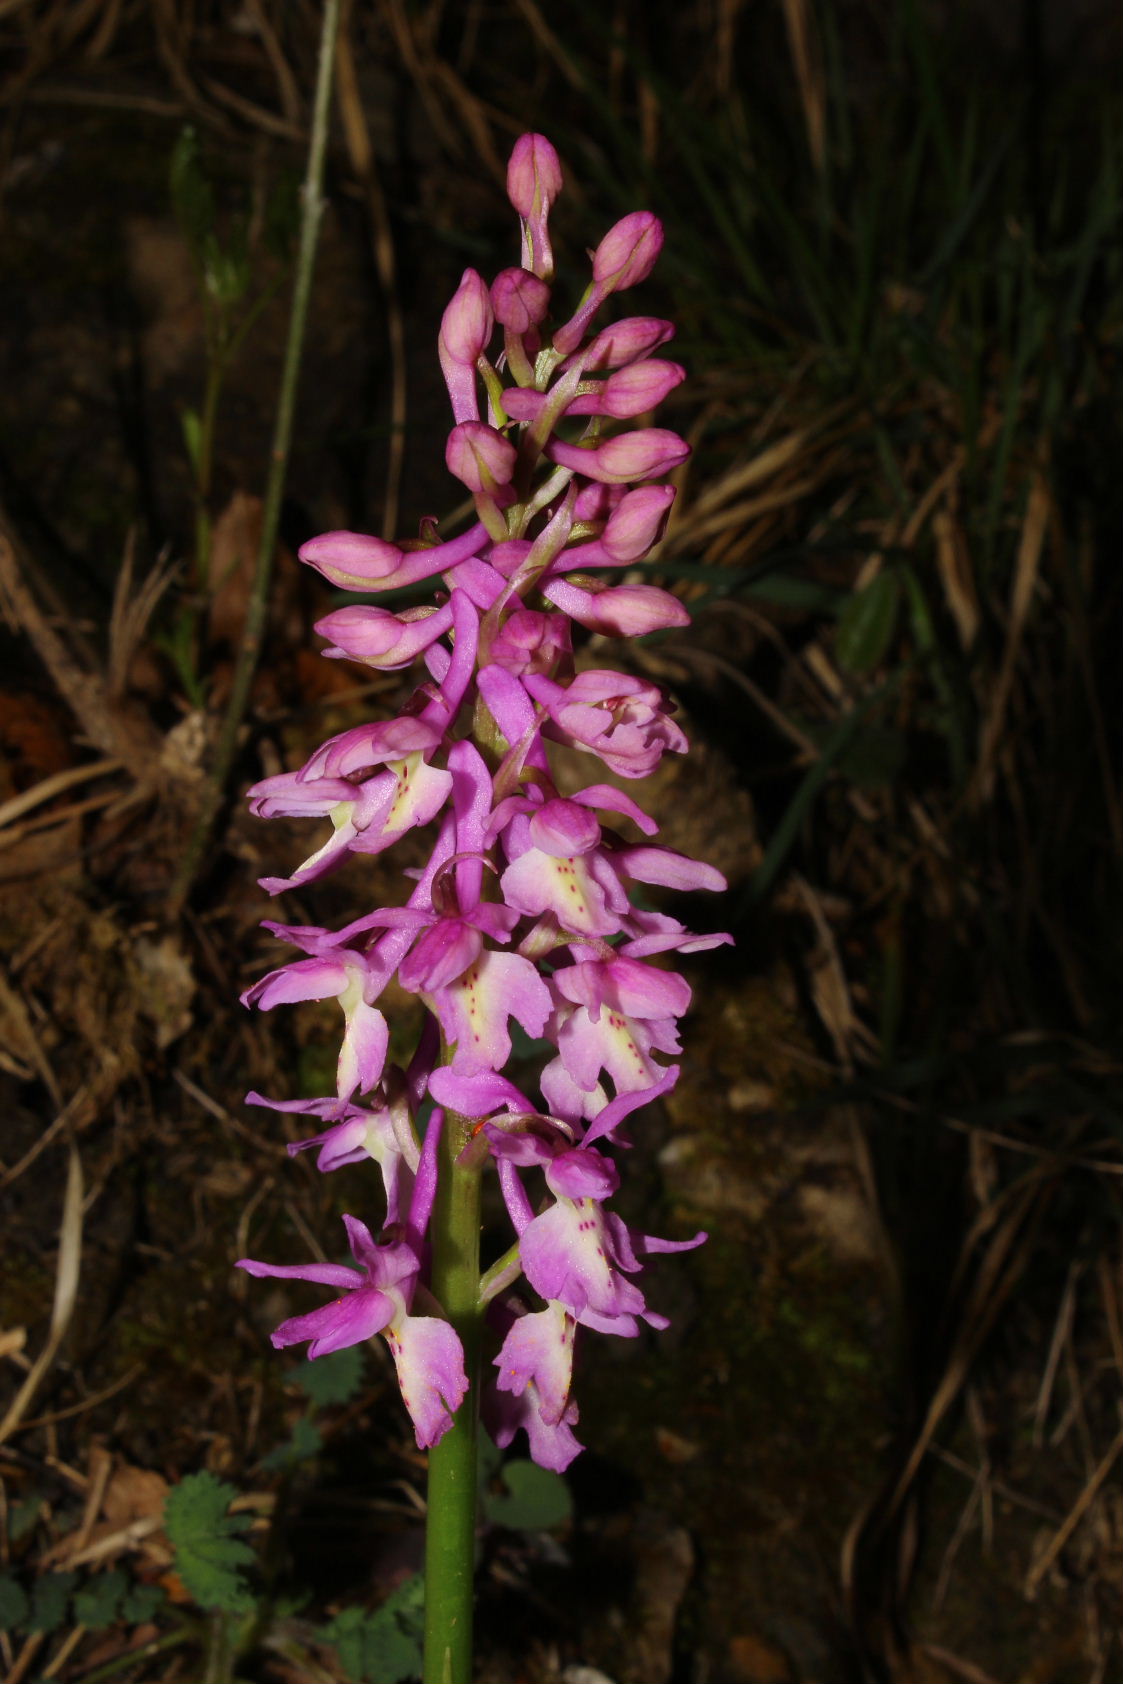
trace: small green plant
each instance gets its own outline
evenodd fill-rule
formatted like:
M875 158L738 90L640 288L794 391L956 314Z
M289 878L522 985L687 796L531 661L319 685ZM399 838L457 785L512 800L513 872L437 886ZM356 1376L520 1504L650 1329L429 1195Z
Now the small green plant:
M204 596L217 581L211 579L212 542L211 507L216 436L222 392L232 366L247 337L288 273L296 224L297 203L292 181L286 177L269 194L261 221L270 273L255 290L250 216L244 210L225 217L222 235L214 185L204 168L197 131L185 125L172 152L168 185L173 209L185 239L198 283L204 318L205 377L201 408L185 408L180 421L192 475L195 505L194 588L165 635L164 645L194 706L203 706L205 695L201 671L201 619Z
M344 1610L321 1631L323 1639L332 1645L346 1674L358 1684L402 1684L420 1673L423 1658L424 1582L422 1575L416 1574L407 1579L373 1614L354 1606Z
M232 1614L250 1613L256 1600L243 1572L255 1561L254 1551L242 1536L252 1524L249 1515L231 1515L228 1510L237 1493L236 1488L206 1471L188 1475L169 1493L164 1512L165 1528L176 1553L176 1567L186 1589L202 1607Z

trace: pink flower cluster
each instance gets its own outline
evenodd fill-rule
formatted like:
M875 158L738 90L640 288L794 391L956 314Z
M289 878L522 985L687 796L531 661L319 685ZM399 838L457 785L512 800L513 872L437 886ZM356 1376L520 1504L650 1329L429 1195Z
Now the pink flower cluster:
M516 1243L481 1285L498 1351L480 1405L500 1446L524 1429L537 1462L561 1470L579 1452L571 1387L576 1326L627 1337L666 1320L648 1309L636 1278L650 1254L697 1246L640 1235L604 1207L620 1181L612 1156L630 1113L673 1087L689 985L653 958L715 946L728 936L695 936L673 917L632 903L633 884L719 891L719 872L650 841L658 826L616 782L596 781L564 795L554 778L548 745L566 744L622 780L642 778L687 743L658 687L632 675L574 664L572 625L620 638L687 623L681 603L665 590L611 579L646 555L660 536L675 490L657 480L687 458L686 442L662 427L610 432L613 424L643 416L683 379L682 367L653 355L674 333L671 322L630 316L592 332L593 317L612 295L648 276L662 246L662 225L647 211L624 216L595 249L591 282L573 314L552 328L549 211L563 184L557 154L541 135L523 135L509 161L508 194L522 222L522 262L487 283L468 269L443 317L437 348L454 415L445 462L473 496L478 521L445 542L427 520L418 540L398 545L340 530L306 543L300 557L346 591L371 594L432 580L435 601L399 612L368 605L342 607L318 622L328 656L393 670L423 661L427 675L397 717L359 726L328 740L298 771L264 779L249 792L255 814L324 817L331 833L289 877L262 880L271 894L311 882L354 853L380 853L415 827L436 827L431 854L404 905L376 910L340 930L267 924L303 954L258 981L243 998L265 1010L284 1002L338 998L344 1019L336 1093L316 1100L252 1102L316 1117L323 1130L289 1149L317 1148L320 1170L372 1158L381 1167L388 1213L378 1239L357 1218L345 1218L354 1266L240 1264L253 1274L305 1279L337 1289L333 1303L282 1323L272 1337L278 1347L309 1340L312 1357L384 1333L422 1447L440 1439L469 1387L459 1339L429 1289L427 1232L438 1173L438 1142L449 1113L470 1121L465 1156L494 1159ZM388 1062L389 1028L378 1001L392 978L425 1004L425 1026L408 1069ZM512 1022L553 1050L530 1096L507 1078ZM424 1104L434 1106L422 1140L416 1122Z

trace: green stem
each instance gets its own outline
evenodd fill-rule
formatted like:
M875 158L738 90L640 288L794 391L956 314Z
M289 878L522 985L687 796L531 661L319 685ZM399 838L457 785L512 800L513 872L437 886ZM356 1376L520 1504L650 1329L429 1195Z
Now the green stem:
M239 733L258 662L266 620L270 581L294 419L296 389L307 319L318 234L324 206L322 191L333 67L342 0L325 0L320 39L319 60L306 174L302 192L302 213L292 301L264 505L261 536L250 600L228 702L200 809L170 895L173 916L181 910L202 860L237 748Z
M192 1623L135 1648L128 1650L91 1672L83 1674L82 1684L98 1684L159 1654L197 1640L198 1634L196 1626Z
M448 1432L429 1453L428 1498L426 1538L424 1684L471 1684L473 1590L476 1520L479 1353L482 1314L479 1304L480 1165L456 1162L471 1137L471 1125L451 1111L446 1116L440 1151L438 1188L430 1230L433 1246L432 1289L461 1340L470 1388Z
M195 579L197 589L201 594L206 591L210 581L211 541L212 536L209 507L218 406L227 364L217 348L209 354L202 413L200 417L198 457L196 468L196 498Z
M231 1684L234 1649L231 1626L231 1616L221 1611L212 1613L207 1648L205 1669L203 1684Z

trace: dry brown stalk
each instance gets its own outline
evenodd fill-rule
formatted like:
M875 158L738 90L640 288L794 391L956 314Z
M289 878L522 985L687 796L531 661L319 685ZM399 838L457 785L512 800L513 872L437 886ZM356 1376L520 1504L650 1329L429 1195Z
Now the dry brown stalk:
M826 135L826 89L821 56L813 15L807 0L783 0L783 7L791 54L802 105L809 152L816 170L821 172L825 161Z
M925 1417L886 1509L887 1520L898 1510L910 1488L939 1425L959 1395L977 1353L1021 1275L1031 1253L1044 1208L1047 1190L1042 1173L1035 1170L982 1213L965 1239L956 1272L960 1277L966 1274L975 1247L989 1228L994 1230L967 1292L952 1348L941 1379L930 1399ZM999 1217L1000 1206L1005 1205L1005 1214Z
M121 769L123 763L118 758L108 757L95 762L70 768L51 775L0 804L0 830L4 829L23 815L76 785L96 779ZM56 822L58 816L54 815L51 822Z
M1039 1448L1043 1444L1045 1424L1051 1402L1054 1384L1063 1349L1070 1336L1075 1309L1076 1287L1084 1268L1075 1260L1069 1267L1062 1293L1049 1350L1034 1410L1033 1427L1033 1444Z
M285 56L263 0L246 0L247 11L252 18L277 82L278 92L285 117L295 130L302 131L302 113L303 105L296 77Z
M71 1141L60 1233L54 1297L48 1339L0 1423L0 1444L19 1428L34 1396L54 1361L71 1321L76 1303L81 1264L83 1227L83 1179L81 1162L76 1145Z
M1041 1556L1026 1576L1025 1594L1028 1599L1034 1599L1042 1581L1078 1525L1106 1480L1116 1461L1123 1452L1123 1428L1121 1428L1086 1484L1066 1518Z
M1044 544L1053 510L1053 497L1043 463L1033 471L1013 577L1007 634L999 673L990 692L989 708L981 732L978 760L972 782L971 799L976 806L988 801L993 791L997 758L1016 667L1021 650L1029 610L1037 587Z
M26 567L10 524L0 514L0 588L59 691L90 740L106 756L120 760L141 785L148 785L160 760L163 739L148 717L138 710L115 704L102 677L90 667L83 665L44 614L25 580Z

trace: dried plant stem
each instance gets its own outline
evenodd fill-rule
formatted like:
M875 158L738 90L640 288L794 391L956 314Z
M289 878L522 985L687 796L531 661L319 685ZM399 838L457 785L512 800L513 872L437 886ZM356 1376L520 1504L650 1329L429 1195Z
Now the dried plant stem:
M302 214L291 309L265 497L261 533L250 600L230 694L197 819L170 894L170 910L174 917L182 909L201 863L237 748L238 739L262 645L279 518L293 427L297 381L306 328L315 256L324 205L322 187L341 0L325 0L315 95L306 172L302 193Z

